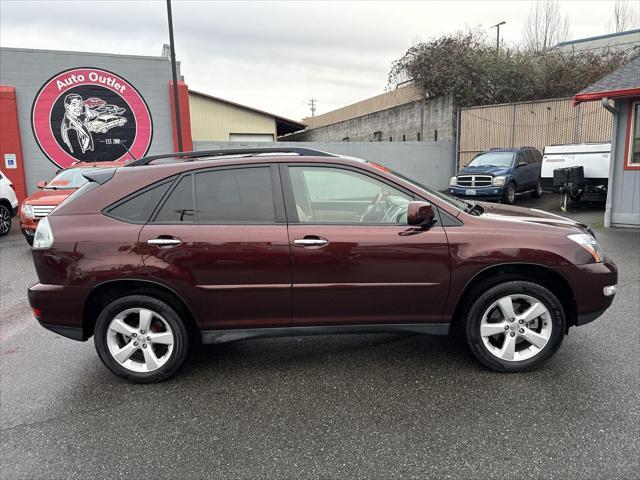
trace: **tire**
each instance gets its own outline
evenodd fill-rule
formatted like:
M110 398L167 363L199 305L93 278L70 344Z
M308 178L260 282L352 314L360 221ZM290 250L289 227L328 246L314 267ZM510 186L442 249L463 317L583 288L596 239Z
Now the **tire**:
M504 282L484 290L475 290L482 292L465 311L465 336L469 347L474 357L484 366L499 372L521 372L537 368L552 356L559 348L563 340L566 329L566 318L562 305L556 296L543 286L529 281L516 280ZM515 314L513 322L502 313L509 311L508 297Z
M510 182L507 187L507 189L503 197L503 202L508 204L512 204L515 202L516 192L516 187L514 182Z
M23 230L23 235L25 238L25 239L30 246L33 246L34 237L35 236L31 235L26 234Z
M12 213L8 207L4 204L0 204L0 236L5 236L10 232L12 223Z
M133 295L120 298L108 304L101 312L96 322L94 340L96 350L102 361L113 373L132 382L139 383L154 383L163 381L174 375L184 363L190 348L190 337L186 326L174 309L162 301L146 295ZM114 355L121 352L120 361Z
M533 198L539 198L541 197L543 193L543 189L541 181L541 179L538 179L535 190L534 191L533 190L531 194Z

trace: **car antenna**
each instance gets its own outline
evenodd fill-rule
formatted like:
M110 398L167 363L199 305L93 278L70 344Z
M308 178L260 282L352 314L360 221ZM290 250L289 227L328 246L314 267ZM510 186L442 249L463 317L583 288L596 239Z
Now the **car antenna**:
M126 146L124 142L121 141L120 144L129 154L133 159L135 161L139 160L130 152L130 151Z

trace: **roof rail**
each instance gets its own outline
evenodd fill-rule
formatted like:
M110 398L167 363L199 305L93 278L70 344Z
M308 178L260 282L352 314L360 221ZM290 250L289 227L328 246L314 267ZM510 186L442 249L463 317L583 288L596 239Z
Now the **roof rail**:
M177 152L148 156L136 160L127 164L126 167L147 165L155 160L173 158L175 159L182 158L188 161L203 157L207 157L233 155L256 155L274 153L290 153L302 156L337 157L337 155L322 151L303 147L269 147L265 148L249 148L227 149L210 150Z

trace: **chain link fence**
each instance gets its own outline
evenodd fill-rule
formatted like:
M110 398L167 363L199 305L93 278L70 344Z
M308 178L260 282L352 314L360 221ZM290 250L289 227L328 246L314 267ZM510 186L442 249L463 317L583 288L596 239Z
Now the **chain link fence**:
M493 148L501 148L527 146L535 147L542 152L545 146L578 143L610 142L613 122L610 112L609 114L599 102L582 103L574 107L572 97L546 100L464 108L459 111L459 121L458 168L469 163L477 153Z

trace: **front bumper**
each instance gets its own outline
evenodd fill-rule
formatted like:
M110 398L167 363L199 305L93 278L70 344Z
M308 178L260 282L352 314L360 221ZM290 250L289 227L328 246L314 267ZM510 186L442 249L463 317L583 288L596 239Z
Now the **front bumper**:
M21 211L20 215L20 219L21 229L24 235L27 236L33 237L38 224L39 219L32 218L30 217L26 217Z
M28 299L32 308L40 313L36 318L42 326L54 332L72 339L82 341L86 340L91 336L91 332L86 331L83 319L83 312L85 303L90 291L90 288L53 285L35 283L28 288Z
M616 285L618 280L617 267L614 262L607 258L603 263L598 263L565 267L559 267L559 271L571 286L574 293L576 308L576 318L575 325L580 326L591 322L601 316L612 304L615 294L607 296L603 292L604 287Z
M490 198L503 198L505 191L505 187L474 187L476 188L469 187L449 186L449 193L454 196L460 197L477 198L489 199ZM473 194L469 191L475 192Z

